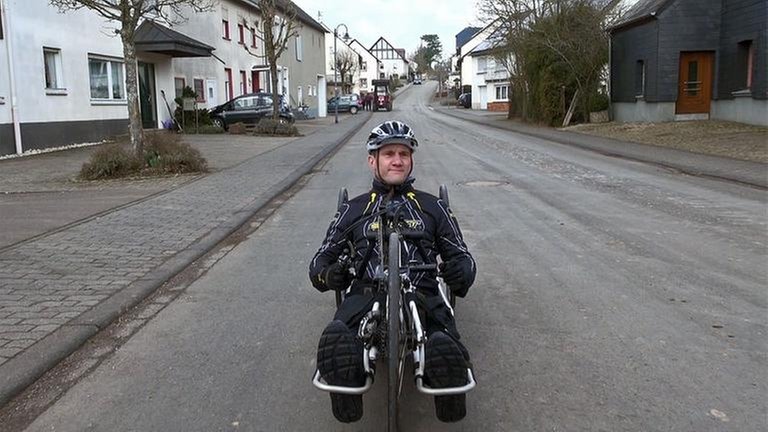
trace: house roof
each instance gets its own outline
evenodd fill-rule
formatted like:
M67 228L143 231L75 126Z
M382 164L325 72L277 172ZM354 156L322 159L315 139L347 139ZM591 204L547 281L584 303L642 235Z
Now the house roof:
M352 46L353 43L357 43L357 45L370 55L378 60L378 58L370 52L370 50L363 45L359 40L355 39L353 39L347 44L351 47L350 48L357 52L357 50L353 47Z
M613 25L608 30L612 32L629 25L641 22L655 17L664 9L671 4L675 0L640 0L629 8L625 14Z
M475 48L463 55L461 55L461 48L468 43L477 37L483 35L487 29L492 28L490 27L496 26L493 31L495 32L499 29L498 25L501 18L496 18L484 27L476 32L468 38L462 46L457 53L460 60L467 55L469 55ZM482 43L483 41L479 42Z
M469 27L465 27L465 28L455 35L456 49L457 51L467 42L479 31L483 28L477 27Z
M137 29L135 35L135 44L137 51L158 53L168 55L174 57L210 57L215 48L189 37L183 34L163 26L151 20L145 20Z
M378 42L383 40L391 49L395 50L400 57L407 63L409 61L404 57L404 53L405 51L403 48L402 53L397 49L394 46L382 36L378 39L374 43L369 49L370 53L374 51L374 47L378 44Z
M324 33L329 32L326 26L323 25L314 19L301 8L294 2L290 0L277 0L276 2L279 8L284 11L288 6L289 4L293 6L297 13L296 17L300 21L309 26ZM258 0L241 0L253 6L258 9Z

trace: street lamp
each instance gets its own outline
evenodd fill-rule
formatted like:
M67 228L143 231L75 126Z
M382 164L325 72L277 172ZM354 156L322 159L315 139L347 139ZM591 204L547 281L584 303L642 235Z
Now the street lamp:
M348 29L346 25L342 23L337 26L334 30L334 92L336 100L335 103L335 123L338 123L338 113L339 97L338 84L337 71L338 67L337 58L337 44L338 32L339 28L343 26L345 29L345 33L343 37L344 41L348 41L350 37L348 33Z

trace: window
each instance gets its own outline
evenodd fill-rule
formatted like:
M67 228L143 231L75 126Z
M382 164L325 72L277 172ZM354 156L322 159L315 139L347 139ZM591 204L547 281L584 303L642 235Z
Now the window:
M63 90L65 87L63 82L62 67L61 50L56 48L48 48L44 47L43 50L45 82L45 88L48 90Z
M186 85L185 78L181 77L174 78L175 97L178 98L182 97L183 93L183 90Z
M509 87L507 86L496 86L495 88L496 96L496 100L507 100L508 98L508 91Z
M302 39L301 35L296 35L295 40L296 60L298 61L302 61L303 57L302 52L303 46Z
M233 93L232 70L229 68L225 68L225 94L227 102L233 98Z
M361 78L360 81L360 87L364 88L367 87L367 78Z
M89 56L89 69L90 91L91 99L100 100L125 100L124 66L122 61L114 60L92 56Z
M739 43L738 45L737 54L738 58L737 62L739 81L739 89L751 89L753 80L754 50L753 40L747 40Z
M222 35L223 39L228 40L230 40L230 33L228 20L224 19L222 21Z
M244 33L244 28L243 24L238 24L239 45L240 44L245 44Z
M485 73L487 69L487 59L485 58L478 58L477 63L477 73Z
M242 70L240 72L240 82L241 80L240 87L240 94L244 94L247 93L247 79L246 72Z
M238 98L234 103L234 108L237 110L251 109L257 106L258 100L257 102L258 96L252 96L250 97L246 97Z
M361 71L364 72L368 71L367 70L367 63L366 61L362 61L361 67Z
M206 95L204 85L204 80L202 79L195 79L193 80L194 90L197 95L197 102L205 102L206 98Z
M635 93L636 97L641 97L645 95L646 72L644 60L639 60L636 62L635 81Z
M252 41L251 46L254 48L258 47L257 46L257 37L256 30L255 28L251 28L251 35Z

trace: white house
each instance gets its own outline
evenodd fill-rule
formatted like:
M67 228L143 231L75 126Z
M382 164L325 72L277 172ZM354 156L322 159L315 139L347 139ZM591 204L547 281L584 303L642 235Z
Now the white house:
M378 75L378 79L385 79L394 76L407 75L409 71L408 64L409 63L405 56L405 50L396 48L387 41L384 37L380 37L368 50L380 61Z
M342 81L352 83L351 93L360 93L359 79L360 73L360 62L357 62L356 67L352 72L351 77L342 77L335 71L334 56L339 57L352 54L355 58L360 57L350 46L351 41L344 41L343 34L339 33L335 39L333 31L327 28L324 23L321 23L329 34L325 41L325 51L327 55L326 67L325 71L330 95L331 96L338 83L338 92L343 93L341 85Z
M265 50L262 38L260 14L255 1L245 0L221 0L214 11L200 14L187 14L189 20L175 27L186 34L211 43L216 49L215 56L205 61L181 59L174 60L174 75L177 95L185 85L197 90L199 104L209 109L242 94L260 91L271 91L271 83L269 79L269 66L265 57ZM325 37L326 29L294 4L297 12L298 34L290 43L278 62L278 93L286 96L286 102L293 106L308 105L310 115L324 115L325 87Z
M463 88L468 87L472 90L472 109L487 109L497 111L508 111L510 80L509 76L504 65L495 58L491 52L497 44L498 37L493 36L498 28L498 23L494 21L467 39L457 50L460 54L457 63L460 73L460 80Z
M115 25L90 10L83 9L62 14L46 0L0 0L1 19L0 32L0 138L0 155L4 155L80 142L97 141L109 136L127 133L127 105L122 42L114 33ZM172 98L174 91L172 59L179 56L200 57L211 56L212 47L162 26L144 23L137 33L136 42L139 70L141 113L145 127L156 128L172 117L162 100L163 93Z
M473 49L465 59L466 63L471 63L475 74L471 81L472 91L472 109L485 109L504 112L508 111L509 107L510 76L504 64L493 55L492 51L498 44L492 36Z
M379 78L379 72L381 64L380 60L364 46L359 42L361 41L354 39L349 44L350 48L358 55L360 60L357 87L362 91L368 92L373 90L372 81Z

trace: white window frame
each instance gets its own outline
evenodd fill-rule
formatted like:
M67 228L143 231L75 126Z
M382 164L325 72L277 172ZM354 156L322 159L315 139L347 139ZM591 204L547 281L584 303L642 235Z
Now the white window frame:
M44 74L44 85L47 95L62 95L66 94L66 87L64 83L62 54L60 48L46 47L44 45L43 50ZM47 67L47 60L46 55L50 53L54 55L54 82L52 87L48 87L46 83Z
M88 66L89 88L89 96L92 103L126 103L127 99L125 77L125 65L123 59L119 58L93 54L88 54ZM108 98L97 98L93 97L91 92L90 69L90 64L92 60L97 61L106 62L107 66L107 78ZM122 93L122 98L114 98L113 87L114 83L113 78L113 68L117 63L121 69L122 79L121 87Z
M295 40L296 60L302 62L303 60L303 44L302 37L299 33L295 36Z
M495 93L496 99L494 100L501 101L507 101L508 99L509 93L509 86L507 85L498 85L500 86L495 86Z

